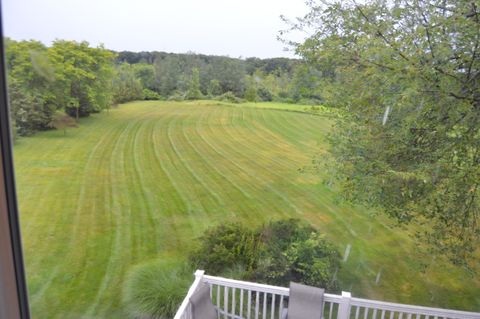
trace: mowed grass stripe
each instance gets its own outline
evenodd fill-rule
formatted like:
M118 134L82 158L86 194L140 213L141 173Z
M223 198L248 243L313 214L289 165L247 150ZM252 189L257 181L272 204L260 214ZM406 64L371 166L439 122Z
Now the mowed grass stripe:
M277 195L284 204L286 204L292 208L294 212L301 213L301 209L294 203L281 191L276 187L272 186L278 184L278 179L272 179L270 175L277 175L272 171L271 162L268 158L266 159L267 165L261 165L259 159L265 159L263 152L267 152L267 149L260 147L254 147L255 136L253 135L245 136L247 129L243 128L236 130L236 134L232 134L233 126L228 129L223 125L221 126L228 139L236 142L228 145L236 158L243 158L243 160L239 162L243 164L243 169L250 177L252 179L262 184L264 189L272 192ZM223 116L230 117L235 109L223 109ZM238 151L238 148L232 147L230 145L241 146L242 152ZM274 182L265 183L265 181L272 181ZM244 141L251 141L251 143L247 143ZM239 136L243 136L243 138L239 138ZM282 181L284 177L280 177ZM258 174L260 171L262 175Z
M270 204L270 208L263 206L270 212L274 206L273 214L266 213L258 218L262 218L266 220L273 218L277 214L284 212L286 203L292 213L296 213L296 206L291 204L289 200L284 198L282 194L279 194L277 190L273 189L268 180L263 178L261 171L252 171L251 166L255 160L255 156L246 158L243 154L249 150L242 147L228 138L228 131L224 124L230 122L226 113L233 108L218 108L211 112L210 118L216 116L215 125L212 122L209 118L207 126L209 130L205 137L210 138L210 144L216 144L216 147L221 149L226 158L235 159L230 161L240 172L235 176L241 176L242 180L246 180L246 184L255 188L256 200L266 202L266 206ZM275 194L275 198L271 200L270 196L264 196L267 194ZM212 136L221 136L224 138L212 138ZM211 128L215 126L216 131Z
M85 197L86 188L89 186L89 175L94 170L93 165L96 160L94 160L97 151L101 150L101 146L104 141L114 136L109 132L93 147L91 151L86 153L86 164L82 174L76 174L81 178L80 190L77 196L69 192L63 195L78 197L78 199L73 201L76 207L72 209L76 214L68 214L65 208L58 208L61 215L55 223L50 222L56 218L55 214L50 215L51 220L47 220L48 227L45 228L47 234L52 233L59 234L60 236L52 238L51 237L45 238L39 242L43 243L42 248L35 246L35 251L38 256L49 260L52 264L53 269L50 273L58 274L63 264L58 262L72 251L72 247L76 247L78 235L81 216L81 210ZM50 276L48 281L44 281L38 293L32 292L32 307L37 303L48 305L54 298L42 299L46 294L50 297L49 289L55 276ZM33 262L32 265L36 269L48 269L47 264L40 264ZM68 245L63 246L57 244L59 240L68 242ZM48 210L49 214L56 212L56 204L53 210ZM80 248L87 249L88 246L84 242ZM89 214L90 209L83 213ZM54 193L55 194L62 194L62 192ZM67 220L67 216L72 218ZM87 220L92 218L90 215ZM30 254L27 250L26 255ZM69 176L73 179L75 176ZM62 249L57 251L53 249ZM103 151L100 156L103 156Z
M184 140L188 145L196 154L195 169L210 186L218 196L222 197L222 209L225 214L244 215L251 213L252 209L246 204L249 197L245 196L245 193L241 191L235 183L217 168L219 161L214 161L212 151L208 152L208 146L200 136L197 130L197 120L207 111L203 110L200 112L191 111L187 120L183 122L182 131ZM227 184L231 187L226 187Z

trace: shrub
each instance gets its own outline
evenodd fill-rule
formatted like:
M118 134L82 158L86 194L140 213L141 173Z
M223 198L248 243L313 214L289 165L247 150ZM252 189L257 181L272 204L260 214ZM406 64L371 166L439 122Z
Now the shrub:
M177 91L170 96L168 98L169 101L181 101L185 100L185 93L184 93Z
M324 288L330 291L337 291L337 285L335 274L340 266L340 255L333 245L323 238L317 230L310 225L297 219L286 219L271 222L254 231L250 230L239 224L228 224L209 229L200 240L200 248L194 252L191 258L196 267L205 269L208 273L246 279L275 285L288 286L289 282L293 281Z
M145 88L144 88L142 92L143 92L143 96L144 100L160 100L162 99L161 95L160 95L156 92L152 90Z
M261 87L257 90L257 94L260 100L263 101L272 101L273 99L272 93L266 88L265 87Z
M233 103L241 103L242 101L241 99L235 96L233 92L229 91L215 98L218 100Z
M130 315L135 318L151 318L162 319L173 318L178 307L181 303L187 292L193 280L192 271L184 261L173 259L162 259L135 266L127 275L124 283L123 292L123 302Z
M208 229L200 239L200 247L191 255L191 259L196 267L217 275L232 271L232 269L237 268L243 269L248 272L254 269L257 258L257 237L254 232L237 223L227 223Z

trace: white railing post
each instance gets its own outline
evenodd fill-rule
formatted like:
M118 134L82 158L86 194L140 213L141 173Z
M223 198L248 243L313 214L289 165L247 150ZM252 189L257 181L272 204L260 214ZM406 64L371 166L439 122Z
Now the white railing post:
M204 277L205 271L203 270L196 270L194 274L196 280L197 278L199 283L200 282L201 282L203 275Z
M351 293L349 292L342 291L342 298L339 304L339 307L337 319L349 319L350 313L350 311Z
M193 283L190 287L185 298L184 299L182 303L178 309L174 319L178 319L191 318L191 308L189 302L190 298L197 289L203 280L203 277L205 272L202 270L196 270L195 274L194 272L195 279Z

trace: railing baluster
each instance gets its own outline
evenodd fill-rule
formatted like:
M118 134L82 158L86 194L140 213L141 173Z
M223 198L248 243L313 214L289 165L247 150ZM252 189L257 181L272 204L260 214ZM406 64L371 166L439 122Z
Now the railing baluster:
M358 319L359 317L360 306L356 306L355 319Z
M243 305L244 291L242 288L240 292L241 293L240 298L240 307L239 316L242 317L243 315Z
M228 319L228 286L224 286L224 318L227 319Z
M381 315L381 319L384 319L385 315L385 310L382 310Z
M233 317L231 318L234 318L236 314L236 295L235 297L236 288L232 288L232 313Z
M280 299L279 308L279 314L278 318L281 319L282 319L283 310L284 300L284 296L282 295Z
M377 309L374 309L372 317L372 319L376 319L377 311Z
M365 307L364 310L364 319L367 319L368 317L369 308Z
M403 312L399 312L399 314L398 319L402 319L403 315Z
M247 319L250 319L251 317L251 290L249 290L248 293L248 307L247 305L248 310L247 315Z
M407 319L412 319L412 315L410 312L407 317Z
M216 303L217 309L217 319L221 318L220 317L220 309L221 311L220 304L220 285L217 285L217 292L216 301L217 305Z
M260 292L256 291L256 295L255 310L255 319L258 319L259 311L259 293Z
M264 292L263 295L263 310L262 319L267 319L267 312L266 314L267 310L267 306L266 308L267 302L267 298L268 294Z
M275 313L275 296L277 295L273 294L272 295L271 310L271 319L274 319Z
M395 313L394 311L390 311L390 319L394 319Z
M329 319L332 319L333 311L333 304L334 303L330 302L329 313Z

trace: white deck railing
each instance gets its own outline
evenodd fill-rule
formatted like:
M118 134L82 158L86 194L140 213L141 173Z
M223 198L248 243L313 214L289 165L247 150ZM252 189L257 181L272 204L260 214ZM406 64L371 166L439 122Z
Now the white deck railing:
M282 315L288 306L289 289L287 288L235 280L219 277L205 275L203 271L199 270L195 271L195 280L173 319L200 319L192 318L189 300L201 282L209 284L211 298L217 310L218 319L282 319ZM328 294L324 296L323 319L480 319L480 313L451 310L392 303L351 297L350 292L342 292L342 295Z

